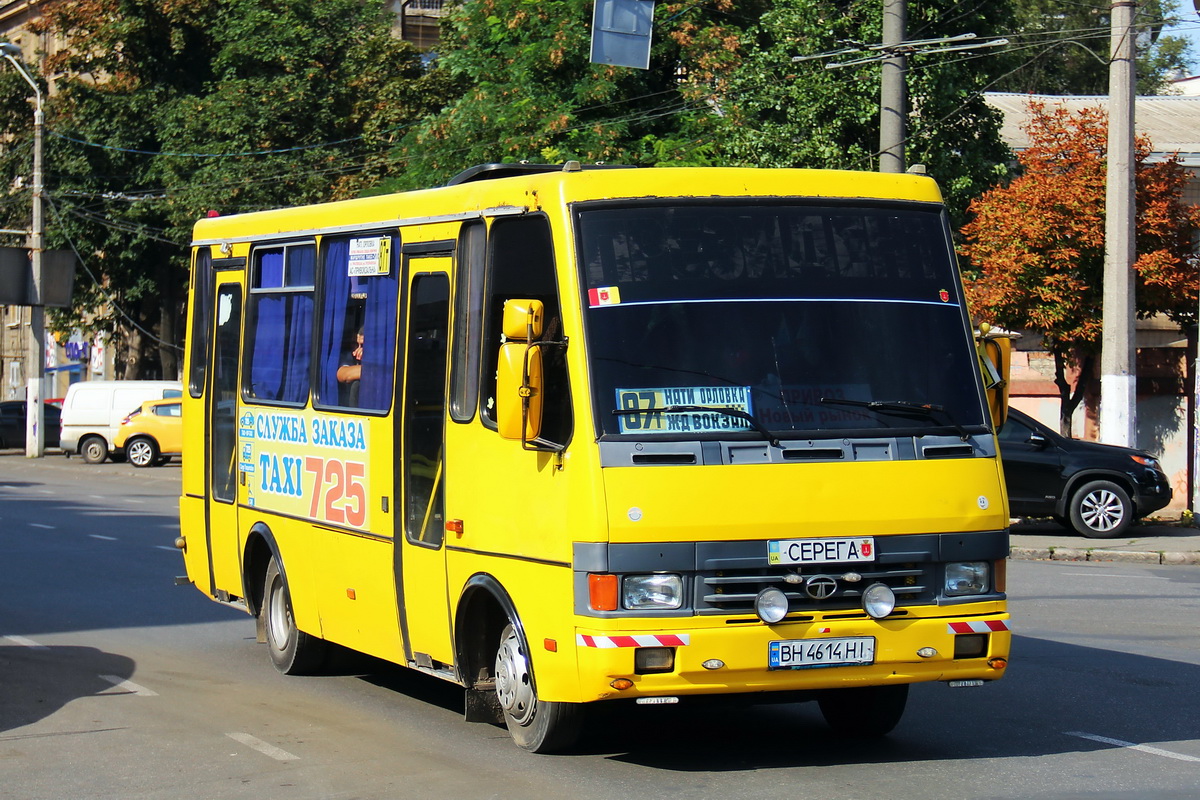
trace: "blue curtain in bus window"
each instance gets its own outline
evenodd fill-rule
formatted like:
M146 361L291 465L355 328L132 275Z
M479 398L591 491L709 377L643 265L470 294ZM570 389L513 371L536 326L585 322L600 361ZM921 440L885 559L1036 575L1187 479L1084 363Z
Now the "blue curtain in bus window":
M283 382L284 362L284 327L286 319L286 297L277 295L257 295L254 299L256 323L250 368L250 392L254 398L264 400L278 400Z
M309 385L309 366L312 343L312 321L313 315L311 294L291 295L290 311L287 322L287 344L284 356L285 370L282 392L280 399L285 402L303 403L307 400ZM303 246L288 249L288 272L287 285L292 286L312 286L315 264L315 247Z
M394 273L389 275L369 278L365 310L363 367L359 395L359 407L375 410L387 410L390 406L393 383L393 364L396 340L397 281Z
M284 286L284 263L282 250L265 251L260 255L258 280L255 288L265 289L270 288L278 288Z
M287 332L287 344L284 356L284 377L280 400L285 402L304 403L307 399L309 383L308 371L311 349L312 297L294 294L291 298Z
M325 405L338 405L339 389L336 375L345 341L346 302L350 292L350 279L347 273L349 254L349 241L345 239L327 240L324 263L320 350L318 354L317 387L318 400Z
M313 244L290 248L288 252L288 268L287 285L295 287L305 286L310 287L314 285L316 250Z
M272 293L253 294L255 324L249 370L250 392L256 400L303 403L307 400L313 314L311 292ZM275 289L310 286L315 256L311 247L294 247L287 250L288 268L285 272L283 251L264 252L259 257L255 289Z

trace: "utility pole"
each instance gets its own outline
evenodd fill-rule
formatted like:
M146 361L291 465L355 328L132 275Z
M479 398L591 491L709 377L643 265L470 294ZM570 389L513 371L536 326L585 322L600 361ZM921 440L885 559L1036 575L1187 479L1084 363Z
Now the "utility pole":
M905 169L904 145L906 137L907 90L906 83L907 56L898 48L905 38L907 9L907 0L884 0L882 36L882 47L890 54L882 63L880 106L881 112L880 122L879 171L885 173L903 173Z
M1101 372L1100 436L1102 442L1132 447L1136 445L1136 400L1135 287L1132 267L1136 257L1135 221L1134 142L1135 73L1134 52L1134 14L1137 0L1114 0L1111 9L1111 57L1109 78L1105 251Z
M42 386L45 373L45 333L43 291L44 218L43 213L44 188L43 171L43 134L44 120L43 97L39 86L17 59L22 53L20 47L10 42L2 42L0 46L0 56L9 61L35 93L32 192L32 217L30 235L31 269L30 339L27 353L26 440L26 457L39 458L44 455L44 411L42 397Z
M792 57L793 63L852 55L850 60L825 63L825 69L835 69L882 61L880 100L880 122L879 171L885 173L903 173L906 169L904 152L907 135L906 131L908 96L906 83L907 61L909 55L938 55L954 52L1006 45L1008 40L1002 38L976 42L974 32L954 36L915 40L905 40L907 0L884 0L882 38L881 44L868 44L852 40L842 40L838 49L826 52Z

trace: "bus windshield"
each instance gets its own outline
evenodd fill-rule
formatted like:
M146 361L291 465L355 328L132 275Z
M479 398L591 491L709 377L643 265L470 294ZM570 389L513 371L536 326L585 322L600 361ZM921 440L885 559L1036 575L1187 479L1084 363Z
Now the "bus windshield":
M776 436L913 435L984 430L985 411L975 375L974 355L946 224L939 207L913 203L842 204L781 200L579 205L576 210L593 399L600 436L626 435L689 438Z

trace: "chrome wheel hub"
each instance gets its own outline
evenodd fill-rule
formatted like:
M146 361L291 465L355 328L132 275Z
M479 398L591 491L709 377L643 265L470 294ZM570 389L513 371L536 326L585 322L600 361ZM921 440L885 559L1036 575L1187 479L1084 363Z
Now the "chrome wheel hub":
M536 702L528 661L521 647L520 639L515 629L510 625L505 628L497 653L495 669L495 686L498 699L503 710L519 724L525 724L532 718Z
M1080 509L1080 513L1083 520L1088 527L1098 531L1108 531L1112 530L1121 524L1124 518L1124 505L1114 492L1106 490L1099 490L1090 493L1083 499Z

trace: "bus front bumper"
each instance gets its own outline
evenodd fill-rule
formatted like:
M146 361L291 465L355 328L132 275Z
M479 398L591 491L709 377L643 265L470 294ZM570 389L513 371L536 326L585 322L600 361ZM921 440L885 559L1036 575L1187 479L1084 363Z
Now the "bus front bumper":
M621 631L576 629L580 697L547 698L584 702L603 699L796 691L934 681L991 681L1004 676L1011 643L1007 612L926 618L824 620L767 625L759 622L690 629ZM772 642L782 643L785 654L807 651L831 655L829 664L772 667ZM646 648L667 648L673 653L671 670L639 674L637 651ZM666 654L661 651L649 655L660 665ZM842 657L869 663L838 664ZM844 645L847 656L838 655Z

